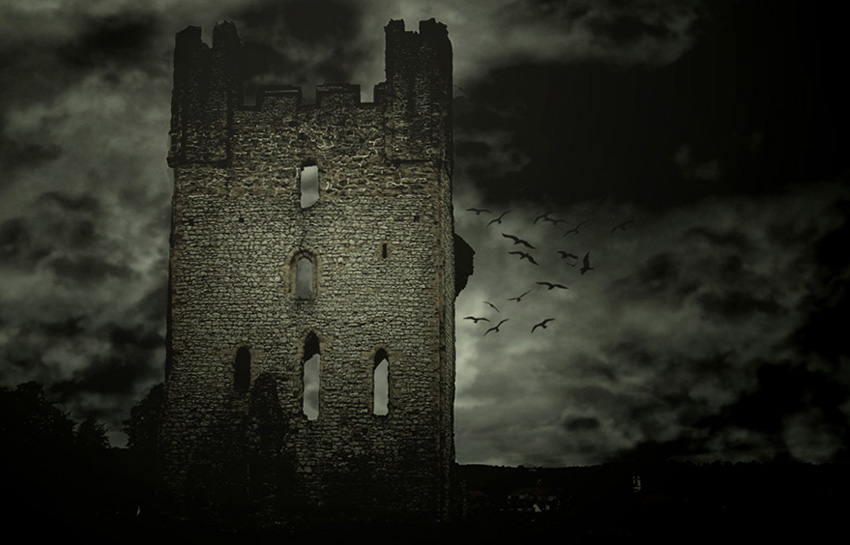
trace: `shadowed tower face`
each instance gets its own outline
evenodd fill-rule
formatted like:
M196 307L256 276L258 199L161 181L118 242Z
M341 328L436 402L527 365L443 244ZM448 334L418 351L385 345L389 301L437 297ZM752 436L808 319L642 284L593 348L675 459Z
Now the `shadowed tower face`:
M451 117L452 53L445 26L432 20L421 22L418 32L405 31L403 21L390 21L386 31L386 81L375 86L375 103L361 103L358 85L319 85L315 104L302 104L300 89L282 86L260 90L255 106L242 105L241 42L232 23L216 25L212 49L202 42L200 29L192 26L177 34L169 163L174 170L166 404L161 431L158 494L162 511L176 517L217 517L247 513L270 520L325 517L351 519L446 519L453 511L454 298L471 268L471 250L454 236L451 201L452 145ZM455 242L469 257L463 273L456 274Z

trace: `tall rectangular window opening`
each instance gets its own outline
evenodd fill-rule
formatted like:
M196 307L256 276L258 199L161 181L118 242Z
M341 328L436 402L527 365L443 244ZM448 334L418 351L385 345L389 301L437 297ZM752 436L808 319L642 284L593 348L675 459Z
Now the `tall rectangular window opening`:
M388 357L385 350L381 349L375 355L373 371L373 415L384 416L388 414L388 396L389 392L388 377L389 372Z
M302 209L308 208L315 204L319 198L318 167L314 165L303 166L300 175L300 185L301 199L300 204Z
M307 419L312 421L317 420L319 412L320 368L320 357L319 342L317 336L311 332L306 339L303 360L303 397L302 410Z

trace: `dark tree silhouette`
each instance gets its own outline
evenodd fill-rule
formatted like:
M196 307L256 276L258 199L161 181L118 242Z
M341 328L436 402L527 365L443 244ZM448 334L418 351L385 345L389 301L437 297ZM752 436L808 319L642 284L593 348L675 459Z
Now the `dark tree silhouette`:
M153 386L144 397L131 409L130 418L123 421L124 431L128 437L130 473L132 480L129 484L134 489L142 513L147 512L152 506L154 497L157 450L159 429L165 397L165 386L163 382Z

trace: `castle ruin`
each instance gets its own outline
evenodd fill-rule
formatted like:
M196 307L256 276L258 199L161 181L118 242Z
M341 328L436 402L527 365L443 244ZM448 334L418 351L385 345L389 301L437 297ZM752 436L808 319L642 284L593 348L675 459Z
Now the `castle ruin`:
M254 105L244 105L240 39L232 22L215 25L212 48L201 42L201 28L189 27L176 36L169 163L174 172L165 404L160 437L158 495L162 512L177 518L253 517L260 521L303 519L388 520L446 520L455 513L453 414L455 370L454 301L472 268L472 250L454 234L452 206L452 52L445 25L432 20L420 22L419 32L405 31L404 21L389 21L386 31L386 81L375 86L373 103L361 103L357 84L318 85L315 104L304 104L299 87L260 87Z

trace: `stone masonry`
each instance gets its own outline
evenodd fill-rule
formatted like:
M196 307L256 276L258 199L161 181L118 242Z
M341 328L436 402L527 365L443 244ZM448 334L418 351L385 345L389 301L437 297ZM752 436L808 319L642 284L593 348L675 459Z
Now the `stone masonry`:
M270 522L290 520L446 520L455 514L453 415L455 365L454 342L454 300L472 269L472 249L454 234L452 204L452 51L445 26L432 20L420 22L419 32L405 31L403 20L386 25L386 81L375 86L373 103L361 103L359 85L318 85L315 104L304 104L299 88L280 86L260 88L254 105L244 105L240 38L231 22L216 25L211 49L201 41L201 28L187 27L176 39L169 164L174 170L166 376L167 395L160 437L158 496L162 513L178 519L251 520ZM311 420L304 411L305 361L319 354L318 416ZM388 362L387 414L373 414L374 370L383 358ZM319 192L316 203L302 208L302 173L306 167L317 167Z

